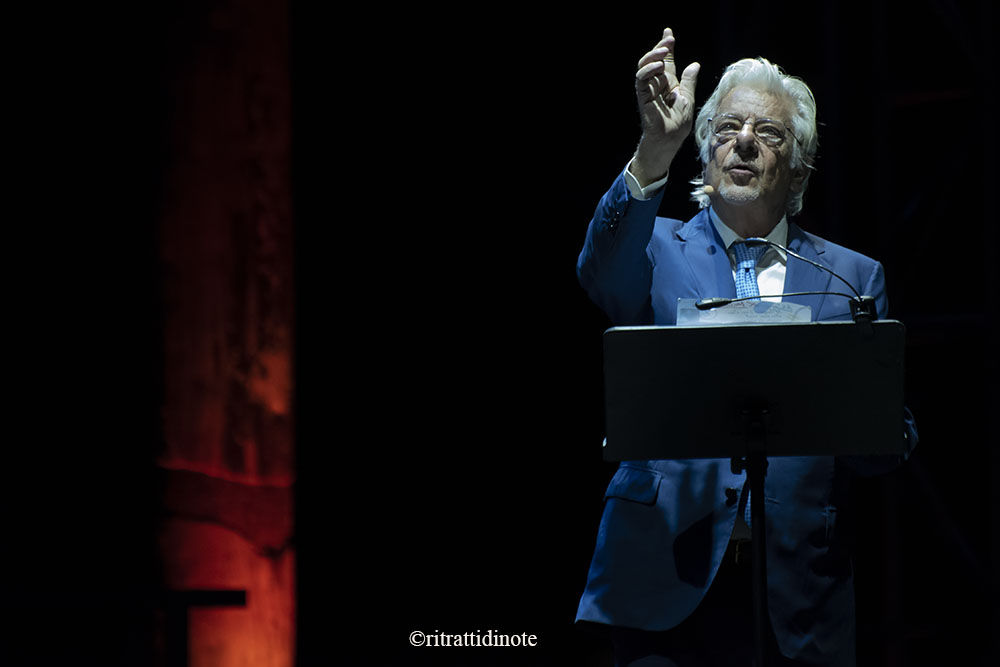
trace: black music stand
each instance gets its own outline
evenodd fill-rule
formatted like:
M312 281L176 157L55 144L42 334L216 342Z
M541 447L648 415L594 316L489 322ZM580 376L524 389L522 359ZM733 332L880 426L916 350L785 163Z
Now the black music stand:
M767 456L831 456L904 454L906 447L902 426L905 328L899 321L675 327L618 327L607 330L604 337L606 435L603 458L610 461L661 459L730 458L734 474L746 469L752 497L763 499ZM767 617L764 502L752 502L753 582L756 665L764 667L765 625Z

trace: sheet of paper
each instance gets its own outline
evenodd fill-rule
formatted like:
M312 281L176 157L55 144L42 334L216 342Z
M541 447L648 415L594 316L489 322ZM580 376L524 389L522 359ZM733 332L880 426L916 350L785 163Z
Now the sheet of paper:
M709 310L698 310L695 305L698 299L678 299L677 318L677 326L758 324L773 323L807 323L811 321L811 307L787 302L739 301Z

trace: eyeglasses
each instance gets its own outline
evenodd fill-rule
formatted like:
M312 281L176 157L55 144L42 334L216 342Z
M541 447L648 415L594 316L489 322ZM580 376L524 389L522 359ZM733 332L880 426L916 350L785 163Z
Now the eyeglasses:
M756 138L766 145L773 147L780 146L788 135L798 142L798 138L780 121L764 118L753 121L728 114L708 119L710 129L721 143L725 143L735 138L746 124L752 122L753 131Z

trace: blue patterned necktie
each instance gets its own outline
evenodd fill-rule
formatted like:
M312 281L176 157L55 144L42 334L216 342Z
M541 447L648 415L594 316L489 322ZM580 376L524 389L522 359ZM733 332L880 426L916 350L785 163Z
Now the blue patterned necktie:
M764 245L749 246L742 242L735 242L732 247L736 260L736 268L735 281L737 298L760 296L759 288L756 275L756 265L768 246ZM751 504L750 493L748 489L744 517L747 526L751 526Z
M737 263L735 281L737 298L750 297L756 297L760 295L756 275L756 265L768 246L764 245L749 246L742 242L736 242L732 246Z

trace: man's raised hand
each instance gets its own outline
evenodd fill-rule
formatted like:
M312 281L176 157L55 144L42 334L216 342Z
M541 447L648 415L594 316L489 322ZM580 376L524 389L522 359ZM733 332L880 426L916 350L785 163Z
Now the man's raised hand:
M671 162L692 129L695 106L695 88L700 65L696 63L688 64L678 80L674 56L675 40L671 28L666 28L660 41L639 60L635 83L642 128L642 135L630 170L643 186L662 177L668 170Z

